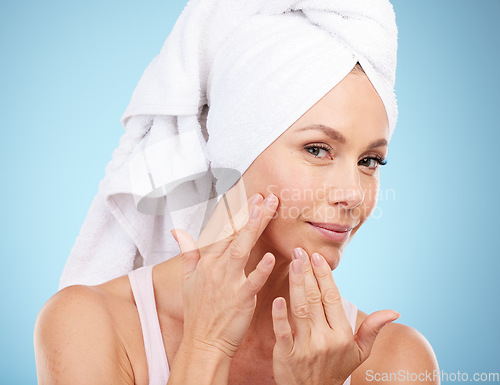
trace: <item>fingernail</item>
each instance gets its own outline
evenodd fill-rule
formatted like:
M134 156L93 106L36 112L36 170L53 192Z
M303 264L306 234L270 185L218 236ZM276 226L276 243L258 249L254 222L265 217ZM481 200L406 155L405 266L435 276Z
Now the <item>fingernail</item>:
M292 271L296 274L301 274L303 271L303 264L300 260L296 259L297 260L292 261L291 265Z
M254 205L258 204L263 199L261 195L262 194L256 193L250 198L249 203L249 204L253 206Z
M391 319L383 324L383 326L387 325L387 324L392 322L394 321L400 317L400 313L397 313L397 316L395 316Z
M285 301L283 298L277 298L275 301L275 308L278 310L280 310L284 309Z
M312 261L315 266L320 267L322 264L322 257L317 253L313 253L312 256Z
M299 259L304 263L306 263L308 259L308 258L305 252L302 248L298 247L294 249L293 254L294 259Z
M269 208L273 207L277 202L277 197L273 194L272 193L266 197L265 202L265 206Z
M266 255L264 257L264 264L269 265L271 265L273 263L273 259L272 254L268 253L266 253Z

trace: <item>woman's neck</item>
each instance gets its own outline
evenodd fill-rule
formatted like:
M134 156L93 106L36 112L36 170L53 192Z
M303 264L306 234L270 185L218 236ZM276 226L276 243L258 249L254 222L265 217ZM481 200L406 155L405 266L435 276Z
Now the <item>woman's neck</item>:
M253 271L266 252L271 252L275 258L275 265L272 272L263 288L258 292L256 308L247 334L252 340L253 344L261 345L262 348L267 348L274 345L275 338L274 334L272 318L272 303L278 297L282 297L286 300L288 311L290 311L289 280L289 265L292 258L281 255L275 250L264 244L257 242L250 255L245 271L246 276Z

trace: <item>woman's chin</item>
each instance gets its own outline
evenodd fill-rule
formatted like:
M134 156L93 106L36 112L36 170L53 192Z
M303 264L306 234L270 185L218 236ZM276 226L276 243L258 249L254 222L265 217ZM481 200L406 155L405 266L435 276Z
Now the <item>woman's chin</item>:
M312 245L314 246L305 249L310 258L312 257L312 254L316 252L323 256L332 271L339 265L342 256L342 252L338 247L330 246L323 246L319 247Z
M336 250L338 254L334 254L324 255L323 256L330 267L330 268L332 271L336 269L340 263L341 257L341 255L338 249Z

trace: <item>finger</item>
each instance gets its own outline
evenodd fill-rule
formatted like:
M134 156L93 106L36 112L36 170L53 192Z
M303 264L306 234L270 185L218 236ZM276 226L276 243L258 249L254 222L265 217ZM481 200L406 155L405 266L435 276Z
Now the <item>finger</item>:
M293 253L293 257L301 261L303 265L304 275L304 280L306 296L309 306L311 319L317 327L328 325L325 314L325 310L323 306L321 293L312 268L309 257L306 252L306 251L299 247L294 249Z
M273 327L274 332L276 339L276 343L275 348L280 355L287 356L291 354L293 350L294 342L292 330L288 321L286 302L285 298L279 297L273 301L272 311Z
M248 221L242 229L241 231L231 243L226 251L225 255L229 257L228 262L228 272L229 276L237 274L244 270L246 264L251 251L262 232L273 216L269 214L270 210L276 210L278 199L274 194L270 194L262 203L253 207ZM263 219L263 212L267 211L267 217Z
M247 302L254 301L256 295L264 285L269 277L273 269L275 261L275 256L271 253L266 253L259 263L257 265L254 271L250 273L245 281L238 291L238 298L245 303Z
M302 343L310 336L310 311L305 289L305 281L303 271L303 266L301 260L292 260L290 267L289 277L290 295L290 304L291 314L293 321L297 343Z
M172 235L176 241L182 253L197 249L198 249L198 247L197 243L190 235L190 234L183 230L179 228L175 228L170 231Z
M184 279L188 279L192 274L195 270L197 265L200 258L200 253L195 240L186 232L181 229L175 229L171 230L172 235L178 244L181 250L188 250L181 253L181 261Z
M373 313L366 317L359 327L358 332L354 335L354 339L358 346L362 362L368 358L375 340L383 326L399 318L400 314L392 310L381 310Z
M311 257L313 269L321 294L322 302L328 323L332 329L352 334L352 330L344 309L342 302L342 298L337 287L332 275L332 271L323 256L318 253L313 253Z
M261 233L267 224L268 220L273 218L275 210L275 205L277 198L271 193L264 201L264 199L261 194L257 193L252 196L248 201L248 205L243 205L236 215L229 219L229 222L225 224L218 236L216 240L222 240L227 244L226 247L236 238L249 220L251 209L255 206L259 205L263 210L263 216L265 220L261 222L261 226L259 229L259 234ZM260 205L263 199L265 204ZM271 202L271 204L267 204L267 202ZM272 200L274 198L274 203Z
M242 205L241 209L232 217L228 223L226 223L218 237L218 239L221 239L225 241L229 244L237 235L249 220L249 216L251 209L255 206L259 205L262 201L264 199L261 194L254 194L248 201L248 205Z
M218 218L219 221L228 221L219 231L216 237L211 239L210 241L206 239L207 237L211 238L211 236L204 233L202 234L204 238L203 241L207 246L202 247L201 251L203 255L210 255L217 258L224 254L231 243L237 236L244 225L248 222L249 216L249 211L248 206L252 207L261 203L263 199L262 195L258 194L254 194L248 201L248 205L243 205L235 215L231 217L231 212L227 209L225 219ZM215 223L209 222L211 226L216 226L217 218L214 218ZM206 231L209 231L208 225Z
M275 194L270 193L263 202L261 206L263 210L263 219L258 233L260 237L260 235L265 229L269 223L275 216L276 212L279 202L279 200Z

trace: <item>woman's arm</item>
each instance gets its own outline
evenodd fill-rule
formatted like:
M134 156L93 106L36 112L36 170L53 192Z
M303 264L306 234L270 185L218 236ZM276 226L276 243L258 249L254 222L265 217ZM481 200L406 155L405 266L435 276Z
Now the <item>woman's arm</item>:
M135 384L133 370L127 354L114 325L102 293L95 287L76 285L65 288L49 299L40 312L35 325L34 340L38 382L40 385L55 384L71 384L114 385ZM168 385L187 384L226 384L231 360L221 352L205 350L199 346L188 346L182 343L172 365Z
M184 279L183 284L184 329L183 340L171 368L171 374L168 385L180 385L227 384L231 359L234 355L249 326L255 308L256 294L265 283L274 266L274 256L268 252L247 278L244 271L251 249L275 213L279 200L271 194L265 202L259 193L249 203L256 215L249 215L245 209L233 218L237 223L237 218L247 221L239 232L223 236L221 240L206 247L202 258L196 242L186 232L178 231L184 241L179 244L189 245L181 255ZM43 307L36 322L34 340L39 384L135 384L132 367L106 304L105 296L95 287L76 285L67 287L54 295Z

